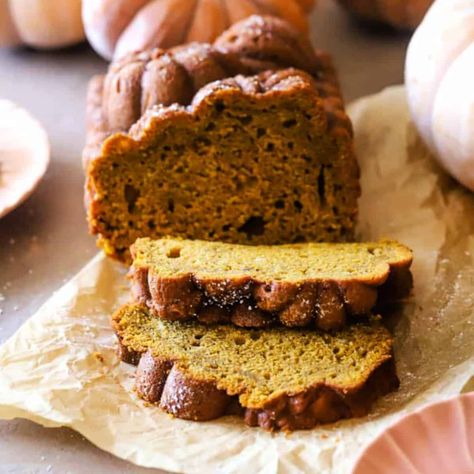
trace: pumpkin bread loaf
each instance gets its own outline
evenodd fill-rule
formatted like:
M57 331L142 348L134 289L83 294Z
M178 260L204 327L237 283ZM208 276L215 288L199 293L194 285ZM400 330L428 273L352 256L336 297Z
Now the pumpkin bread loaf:
M351 123L345 113L333 67L327 55L314 51L306 38L283 20L255 16L233 26L212 44L193 44L167 50L154 50L134 54L112 65L107 75L91 81L88 102L88 142L84 154L87 177L86 198L90 231L99 236L99 244L108 255L126 261L130 259L129 246L139 237L159 238L168 235L196 239L255 244L273 244L306 241L342 241L352 239L359 192L358 167L353 151Z
M394 241L383 241L376 243L313 243L270 246L253 246L168 238L155 241L145 238L138 239L132 247L133 262L130 273L135 299L148 307L152 315L168 320L182 320L195 319L206 324L230 322L238 326L264 328L276 323L292 327L305 326L328 330L340 329L351 319L369 314L380 296L379 305L407 296L412 286L410 267L413 253L406 247Z
M151 317L144 306L129 305L120 309L113 317L113 324L120 343L122 360L137 364L136 387L139 395L149 402L158 404L166 411L179 418L198 421L209 420L228 414L240 414L249 426L260 426L268 430L284 430L309 429L320 423L329 423L339 419L365 415L376 398L399 387L392 355L392 338L386 329L376 320L365 323L357 323L342 331L332 334L283 328L260 330L241 329L228 325L218 325L206 329L194 322L176 323Z

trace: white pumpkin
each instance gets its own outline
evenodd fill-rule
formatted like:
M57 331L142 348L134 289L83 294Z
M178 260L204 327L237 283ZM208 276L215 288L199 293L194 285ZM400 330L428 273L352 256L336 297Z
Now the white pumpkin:
M405 81L411 114L420 134L446 170L468 188L474 191L474 0L436 0L415 33L408 48L405 71Z
M48 49L68 46L83 41L85 37L82 24L81 9L81 0L0 0L0 46L13 46L23 44L37 48Z

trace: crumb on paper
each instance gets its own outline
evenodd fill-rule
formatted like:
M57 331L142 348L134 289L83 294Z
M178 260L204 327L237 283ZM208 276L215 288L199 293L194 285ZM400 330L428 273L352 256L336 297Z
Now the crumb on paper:
M105 360L102 354L101 353L96 351L97 352L93 352L93 357L98 361L102 363L105 363Z

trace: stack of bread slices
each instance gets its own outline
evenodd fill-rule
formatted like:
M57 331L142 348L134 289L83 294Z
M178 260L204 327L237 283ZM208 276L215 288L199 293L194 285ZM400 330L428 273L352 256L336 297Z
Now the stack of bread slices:
M388 305L406 298L412 288L410 249L394 241L353 243L359 190L358 167L353 151L351 123L345 113L334 69L328 56L313 49L308 40L281 19L253 16L231 27L213 44L192 44L170 49L138 52L112 65L107 75L92 79L88 101L89 130L84 159L87 174L86 199L90 228L107 254L131 265L130 276L134 301L112 315L123 361L137 365L136 390L141 397L179 418L202 421L230 414L242 416L247 424L271 430L308 429L318 424L366 414L375 400L398 386L391 337L380 315Z

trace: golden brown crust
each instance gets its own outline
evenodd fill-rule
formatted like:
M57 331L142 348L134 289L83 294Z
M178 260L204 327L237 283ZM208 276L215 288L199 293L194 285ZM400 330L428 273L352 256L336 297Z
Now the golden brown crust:
M86 127L87 131L86 138L86 145L83 151L83 165L86 169L90 157L99 156L101 145L109 135L104 118L102 110L102 101L104 80L104 76L100 75L95 75L89 82L87 93L86 116ZM86 191L86 203L88 199L88 194Z
M261 408L247 408L240 405L238 396L228 396L224 390L220 390L211 382L194 380L171 361L159 360L149 352L136 355L135 360L139 359L136 375L136 388L138 393L144 400L158 405L164 410L178 418L196 421L206 421L230 414L237 414L243 417L245 423L250 426L257 426L270 431L280 430L289 431L304 429L310 429L319 424L335 422L340 419L363 416L368 413L372 404L377 398L398 388L399 383L396 374L393 358L387 360L374 370L365 383L346 391L338 390L328 384L311 387L297 394L284 394L271 400Z
M322 73L321 60L315 53L308 39L292 28L288 28L288 23L282 20L270 17L253 16L247 20L233 25L218 38L214 41L214 47L226 54L234 54L241 66L246 68L248 73L255 73L263 70L282 69L289 67L293 67L304 70L317 77Z

